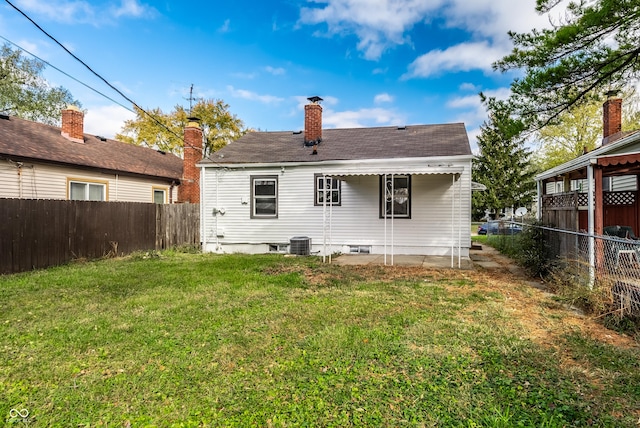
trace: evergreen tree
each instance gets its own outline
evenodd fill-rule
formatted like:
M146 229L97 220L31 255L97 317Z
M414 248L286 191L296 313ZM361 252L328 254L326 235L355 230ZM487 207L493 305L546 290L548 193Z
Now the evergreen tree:
M492 112L489 121L481 125L481 133L478 138L478 142L480 153L473 165L472 173L473 181L486 185L486 190L474 192L472 198L473 216L480 219L486 210L497 213L506 208L516 208L529 205L533 201L536 190L536 185L534 179L535 171L530 162L531 153L526 149L523 139L520 137L522 129L520 122L510 117L505 109Z
M524 71L523 75L511 84L512 95L507 103L512 112L525 123L527 129L536 130L550 123L557 123L561 114L576 105L586 102L593 97L613 89L620 89L640 76L640 0L591 0L587 1L570 1L562 20L550 29L539 30L535 29L526 34L509 33L515 46L512 52L494 64L494 68L504 72L510 70ZM556 0L537 0L537 10L541 13L548 13L558 4L567 4Z

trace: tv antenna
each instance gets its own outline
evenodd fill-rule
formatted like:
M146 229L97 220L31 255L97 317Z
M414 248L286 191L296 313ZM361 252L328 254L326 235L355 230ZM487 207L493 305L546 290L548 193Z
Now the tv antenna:
M192 116L193 101L197 101L198 99L193 96L193 90L194 86L195 85L191 84L190 89L190 93L188 98L187 99L189 102L189 116Z

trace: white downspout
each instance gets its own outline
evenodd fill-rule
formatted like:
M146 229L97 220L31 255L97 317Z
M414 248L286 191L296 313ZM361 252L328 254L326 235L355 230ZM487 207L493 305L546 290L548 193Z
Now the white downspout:
M219 226L218 217L218 212L214 216L214 223L215 245L215 252L220 251L220 247L218 230ZM219 209L219 171L220 170L216 169L215 174L216 191L215 202L215 209ZM206 218L204 215L204 210L203 203L204 199L201 199L201 218ZM203 179L205 174L205 170L203 167L202 171ZM204 245L204 238L203 240L203 247Z
M117 173L115 176L115 200L118 201L119 199L119 194L118 190L119 182L119 176Z
M323 249L322 254L323 252L322 260L324 264L326 261L326 243L327 239L326 228L326 188L325 190L326 184L326 180L327 176L323 174L323 190L322 188L323 196L323 218L322 222L323 240Z
M383 211L384 221L384 265L387 265L387 214L386 205L388 196L387 189L387 174L384 174L383 179L383 208L382 206Z
M392 173L391 176L391 265L394 266L394 253L395 251L394 246L395 242L394 231L394 223L395 213L394 209L395 205L395 174Z
M329 180L330 187L329 188L329 198L330 196L329 205L329 263L333 262L332 261L332 226L333 200L332 202L333 196L333 179L330 175ZM327 181L325 179L325 190Z
M455 175L452 175L452 204L451 213L452 211L451 220L451 230L452 234L451 245L451 268L455 267L454 266L454 248L455 244L453 238L455 235L455 223L454 225L455 217Z
M463 202L462 193L462 181L461 177L458 177L459 189L458 194L459 200L458 205L459 209L458 240L458 268L461 269L461 234L463 221L462 216L463 216L462 211L462 200Z
M595 282L595 241L594 234L595 230L594 201L594 182L593 165L589 164L587 167L587 181L588 203L588 231L589 239L588 243L589 257L589 286L592 290Z

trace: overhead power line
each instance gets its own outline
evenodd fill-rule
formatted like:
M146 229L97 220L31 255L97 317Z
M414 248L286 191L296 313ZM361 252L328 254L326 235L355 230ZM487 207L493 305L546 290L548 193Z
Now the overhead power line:
M0 35L0 39L1 39L35 58L43 63L59 72L94 92L133 113L136 113L133 109L117 101L105 94L78 79L57 67L17 44L10 40Z
M108 86L116 92L123 98L133 105L135 109L143 113L153 120L153 121L183 142L183 145L201 151L204 155L204 149L196 147L186 142L183 137L176 133L164 124L153 115L141 107L105 78L94 70L80 58L73 53L54 37L45 30L24 12L8 0L4 1L24 17L50 39L59 46L72 57L86 68ZM207 156L211 161L216 162L208 156Z

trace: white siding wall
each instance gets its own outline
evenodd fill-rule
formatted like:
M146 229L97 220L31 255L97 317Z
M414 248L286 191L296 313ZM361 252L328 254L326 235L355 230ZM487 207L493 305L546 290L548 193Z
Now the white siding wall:
M67 199L67 179L71 178L83 181L106 183L108 188L107 200L112 201L137 202L153 202L153 188L164 189L169 193L170 187L168 183L157 180L153 181L148 179L95 172L90 171L49 165L24 163L20 169L15 163L0 160L0 197L7 198L46 199ZM177 187L173 187L173 201L177 200Z
M291 238L297 236L311 236L314 251L321 251L323 242L323 206L314 206L314 173L322 172L315 166L288 167L282 172L280 168L238 171L209 168L204 172L204 200L202 204L202 228L205 251L258 253L268 251L268 244L288 244ZM456 254L459 233L463 256L467 256L470 243L470 161L459 163L465 168L459 182L452 184L453 174L429 175L412 175L411 180L411 219L394 219L393 224L395 254L426 254L449 255L454 241ZM350 176L342 179L342 205L332 208L331 232L333 247L329 251L346 251L350 245L371 245L373 253L384 253L385 221L379 217L379 176ZM251 219L250 180L251 175L273 175L278 177L278 219ZM392 221L387 219L387 252L390 252ZM224 214L213 215L214 208L224 209ZM455 215L452 219L452 202L455 192Z
M617 176L611 177L611 188L605 188L604 191L633 191L637 190L637 180L635 175L627 175L623 176ZM571 190L579 190L583 192L587 192L587 184L588 184L586 179L582 179L578 180L572 180L571 185Z
M612 191L633 191L637 190L637 180L635 175L628 175L624 176L620 176L612 177Z

